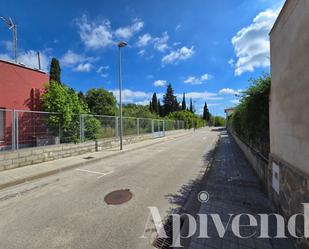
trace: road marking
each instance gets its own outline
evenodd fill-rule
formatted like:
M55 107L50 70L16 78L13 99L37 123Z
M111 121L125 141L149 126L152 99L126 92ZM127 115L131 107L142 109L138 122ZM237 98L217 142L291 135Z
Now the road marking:
M113 173L113 171L106 172L106 173L94 171L83 169L76 169L76 170L89 173L95 174L99 174L101 176L97 177L99 179L109 174Z

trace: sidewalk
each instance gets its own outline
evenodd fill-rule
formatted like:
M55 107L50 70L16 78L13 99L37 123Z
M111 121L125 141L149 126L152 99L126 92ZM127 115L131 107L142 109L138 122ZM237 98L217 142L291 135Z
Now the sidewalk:
M219 214L222 220L224 225L228 224L229 214L243 214L241 213L251 214L256 217L258 224L260 223L257 214L265 214L274 213L271 203L263 192L256 176L235 142L226 132L222 132L218 148L215 157L213 167L207 179L206 187L205 191L209 192L209 202L201 204L198 214ZM218 233L214 224L209 216L208 221L208 235L212 238L197 238L201 231L197 231L191 241L189 248L192 249L257 249L294 249L294 239L259 239L255 238L245 239L241 239L235 236L229 226L223 238L219 238ZM239 228L242 236L250 235L257 230L257 237L259 233L259 226L255 227L245 227ZM270 226L269 231L272 236L275 234L276 228L274 224L274 220L270 219ZM244 224L248 224L247 221L240 221Z
M66 170L77 167L107 158L113 156L149 146L155 144L164 142L181 137L192 133L189 131L180 134L170 135L165 137L147 140L127 145L124 146L121 152L118 147L114 148L107 149L99 152L89 153L84 154L72 157L69 157L61 159L37 164L13 169L2 171L0 171L0 190L9 187L22 183L55 174L60 172Z

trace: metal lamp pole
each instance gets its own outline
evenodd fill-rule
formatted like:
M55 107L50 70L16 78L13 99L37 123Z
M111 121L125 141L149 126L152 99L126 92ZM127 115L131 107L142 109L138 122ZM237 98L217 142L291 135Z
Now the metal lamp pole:
M122 143L123 131L123 127L122 110L122 73L121 56L121 48L125 47L128 44L125 42L120 42L118 43L119 57L119 95L120 113L120 150L124 149L123 148Z

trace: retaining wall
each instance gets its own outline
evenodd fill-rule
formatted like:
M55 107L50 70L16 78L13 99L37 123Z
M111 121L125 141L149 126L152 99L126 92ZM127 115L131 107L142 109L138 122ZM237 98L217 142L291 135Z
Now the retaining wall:
M38 147L27 148L13 151L0 152L0 171L44 162L48 161L57 160L57 159L75 156L82 154L104 150L105 149L119 146L119 138L114 137L116 138L112 138L95 141L89 141L81 143L75 144L65 144L53 145ZM123 145L126 145L134 143L153 138L159 137L155 134L150 133L150 134L137 135L133 136L127 136L123 138ZM186 132L183 130L177 130L175 131L166 131L164 136L180 134Z

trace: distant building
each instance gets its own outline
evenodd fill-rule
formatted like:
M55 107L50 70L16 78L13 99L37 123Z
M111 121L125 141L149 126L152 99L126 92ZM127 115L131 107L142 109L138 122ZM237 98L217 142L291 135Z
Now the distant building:
M269 175L271 196L283 214L287 217L297 213L303 213L303 203L309 203L309 109L308 105L309 95L309 31L308 27L309 21L309 0L287 0L270 34L271 60L271 82L270 105L270 177ZM302 248L309 248L309 242L304 239ZM299 231L303 231L303 227L299 226Z
M10 62L4 60L0 60L0 150L4 148L12 146L12 124L13 110L21 110L32 111L41 109L40 97L44 88L44 85L49 82L49 76L47 73L18 64ZM31 144L34 138L27 137L28 131L19 127L20 132L18 136ZM23 111L18 114L20 127L24 122L32 122Z
M226 113L226 119L227 119L232 115L235 110L235 108L228 108L223 111Z

